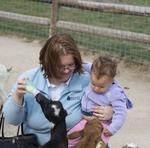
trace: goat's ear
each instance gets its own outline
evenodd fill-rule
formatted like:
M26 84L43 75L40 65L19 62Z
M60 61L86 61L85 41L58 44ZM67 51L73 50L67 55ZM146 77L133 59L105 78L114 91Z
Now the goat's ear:
M81 137L83 134L83 130L75 132L74 132L68 135L67 136L68 139L73 139Z

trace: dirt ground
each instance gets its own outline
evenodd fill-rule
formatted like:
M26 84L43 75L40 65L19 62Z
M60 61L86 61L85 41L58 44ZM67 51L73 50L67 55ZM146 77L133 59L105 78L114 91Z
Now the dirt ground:
M125 63L121 61L118 67L119 73L116 78L125 89L128 96L132 100L134 104L134 108L128 111L128 117L126 122L122 129L115 135L111 138L109 143L111 148L119 148L123 145L127 143L134 143L140 147L138 148L150 148L150 106L149 108L150 102L150 67L149 69L145 67L129 63ZM38 64L38 59L39 51L43 45L38 41L34 41L30 42L25 39L10 36L4 37L6 36L0 36L0 62L8 67L12 66L13 68L8 80L5 86L6 91L9 91L12 85L15 81L18 75L24 71L33 67ZM10 126L12 128L6 128L6 135L10 135L15 133L16 127ZM92 60L92 56L90 57L82 56L86 60ZM5 125L8 126L10 125Z

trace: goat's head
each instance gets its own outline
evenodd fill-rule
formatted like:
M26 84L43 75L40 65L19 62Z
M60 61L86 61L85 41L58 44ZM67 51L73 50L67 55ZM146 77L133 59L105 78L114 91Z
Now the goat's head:
M6 66L2 64L0 64L0 86L2 87L8 78L9 74L12 69L12 67L8 68L6 68Z
M91 136L92 140L94 137L95 141L97 138L99 141L100 136L100 133L102 133L103 127L100 122L99 119L95 118L91 120L86 123L84 130L84 135L86 135Z
M78 131L70 134L68 135L68 139L72 139L76 138L81 137L81 139L79 143L77 144L77 148L85 148L83 147L91 148L96 147L96 145L100 142L98 141L102 141L103 145L102 147L105 147L103 142L100 136L102 132L103 128L102 124L100 123L99 119L95 118L87 122L83 130L82 131Z
M59 101L50 101L49 106L49 121L54 122L52 123L57 124L61 121L64 120L67 115L67 113L65 109L63 107L62 103Z
M96 145L100 142L98 141L102 141L101 137L100 136L102 132L103 128L103 127L98 118L95 118L87 122L83 131L83 138L81 139L81 143L77 146L80 148L81 148L83 144L88 145L88 148L96 147Z
M6 66L2 64L0 64L0 107L4 102L6 97L6 93L4 89L4 86L9 76L10 72L12 68L6 68Z

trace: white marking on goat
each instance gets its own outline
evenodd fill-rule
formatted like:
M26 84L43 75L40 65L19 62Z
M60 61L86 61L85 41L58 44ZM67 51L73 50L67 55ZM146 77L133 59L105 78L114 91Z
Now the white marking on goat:
M58 109L56 105L52 105L52 107L54 110L54 114L55 116L59 116L60 111L59 107Z
M51 127L54 128L55 124L53 123L51 123Z

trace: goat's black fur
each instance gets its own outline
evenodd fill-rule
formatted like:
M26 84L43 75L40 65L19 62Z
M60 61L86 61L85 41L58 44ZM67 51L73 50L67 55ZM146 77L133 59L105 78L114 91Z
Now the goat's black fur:
M59 101L54 101L48 100L45 96L40 93L35 96L37 101L40 105L45 116L50 122L54 123L54 127L51 131L51 138L49 142L48 142L43 146L40 148L67 148L68 146L67 134L66 127L65 117L67 116L67 112L66 111L63 107L62 103Z

